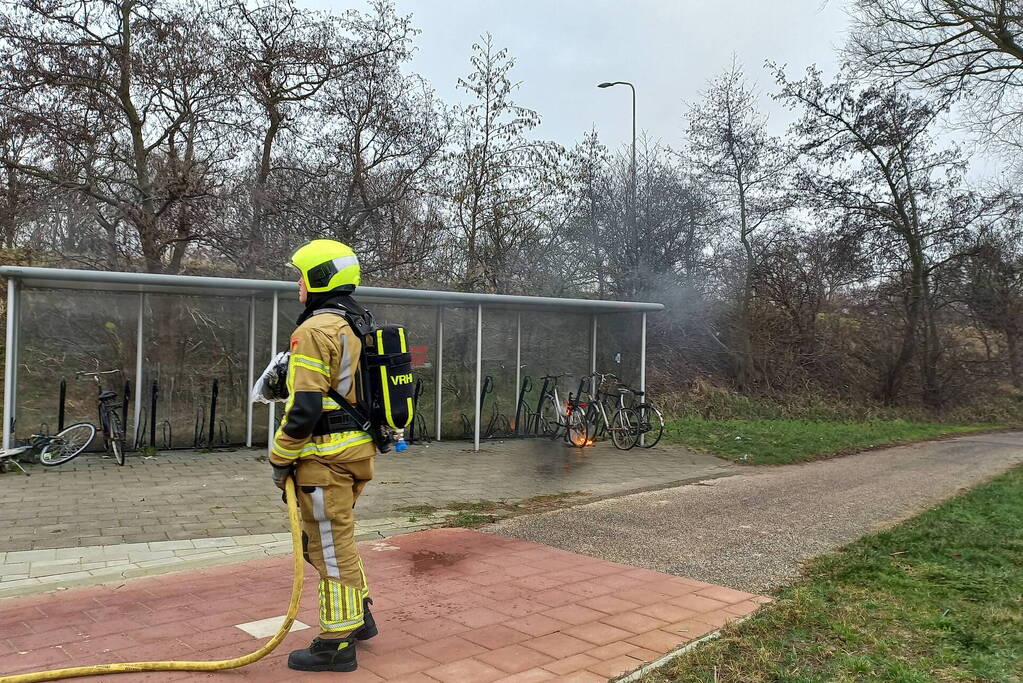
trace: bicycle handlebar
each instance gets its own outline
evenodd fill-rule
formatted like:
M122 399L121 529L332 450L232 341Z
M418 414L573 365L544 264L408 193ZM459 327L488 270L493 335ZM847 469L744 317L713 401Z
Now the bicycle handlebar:
M594 372L587 376L592 377L600 377L601 381L605 381L609 379L620 381L620 379L615 374L611 373L606 373Z
M75 373L75 377L88 376L96 377L100 375L120 373L122 371L116 368L115 370L101 371L79 371Z

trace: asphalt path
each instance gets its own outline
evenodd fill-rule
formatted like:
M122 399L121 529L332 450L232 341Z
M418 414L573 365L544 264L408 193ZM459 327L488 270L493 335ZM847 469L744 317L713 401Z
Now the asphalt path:
M513 518L488 526L485 531L536 542L605 559L710 582L754 593L765 593L798 575L800 563L911 516L1023 462L1023 431L980 435L916 444L796 465L742 468L736 475L681 486L620 497L535 515Z

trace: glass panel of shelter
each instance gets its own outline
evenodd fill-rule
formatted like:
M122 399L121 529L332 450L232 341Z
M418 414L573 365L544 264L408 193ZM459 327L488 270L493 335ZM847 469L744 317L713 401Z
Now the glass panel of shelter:
M531 412L536 413L544 383L543 376L570 375L556 380L561 409L564 409L570 393L577 393L580 379L590 372L590 342L591 318L589 314L554 311L529 311L522 314L521 376L531 378L532 390L526 395L526 404Z
M472 307L444 308L443 315L443 365L441 381L442 411L442 439L473 439L476 386L476 353L477 307Z
M514 434L515 408L518 393L516 375L516 349L519 326L519 312L513 310L484 308L483 313L481 403L480 433L482 439L497 439L506 438Z
M120 373L101 376L102 389L116 392L123 402L126 381L130 381L135 392L135 356L139 294L65 290L21 288L16 397L15 439L24 439L34 433L55 433L60 427L60 388L62 380L67 383L64 404L64 427L82 421L98 424L97 387L91 378L75 379L78 371L116 370ZM133 405L129 400L125 416L126 434L134 434ZM94 450L102 447L101 438L93 441Z
M614 374L630 387L638 389L640 382L640 362L641 352L640 345L642 313L629 312L597 315L597 359L596 368L598 372Z
M250 297L200 297L158 294L146 296L144 375L150 388L153 381L158 383L157 411L155 435L157 449L178 448L203 448L245 443L246 407L249 395L247 354Z

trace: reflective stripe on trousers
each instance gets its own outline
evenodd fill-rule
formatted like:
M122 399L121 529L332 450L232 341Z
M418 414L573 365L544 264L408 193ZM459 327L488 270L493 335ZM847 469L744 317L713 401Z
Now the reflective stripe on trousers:
M355 543L353 506L366 483L372 478L372 458L352 462L326 464L309 460L299 460L296 473L303 530L306 540L306 558L316 569L320 577L318 589L321 636L338 638L361 626L364 618L363 599L369 596L365 574Z

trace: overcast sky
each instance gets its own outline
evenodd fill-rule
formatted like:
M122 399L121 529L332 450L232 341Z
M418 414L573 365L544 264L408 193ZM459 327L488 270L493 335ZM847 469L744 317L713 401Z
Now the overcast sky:
M762 67L765 59L788 64L791 76L815 62L830 75L836 67L835 48L843 43L847 21L840 0L624 0L396 0L399 11L413 14L413 23L422 31L412 69L428 78L440 97L451 104L463 98L455 82L468 71L471 45L489 30L497 47L506 47L517 62L512 76L522 84L514 100L539 112L543 122L536 135L570 146L594 125L607 145L615 146L629 139L631 121L629 88L597 89L597 82L627 79L637 87L637 128L676 147L681 140L683 103L695 100L707 81L727 66L734 53L743 64L750 79L760 83L775 132L780 134L788 117L765 94L773 86ZM312 7L340 10L343 6L327 0L305 0Z
M600 81L631 80L637 88L637 129L676 148L682 145L684 104L696 101L707 82L728 66L733 55L743 64L748 79L757 85L772 133L782 135L792 116L769 97L775 85L763 67L765 59L784 65L789 76L796 79L810 64L817 64L828 79L838 68L837 50L845 43L848 24L844 0L394 0L400 12L413 15L413 24L422 31L416 39L417 52L410 69L425 76L445 103L463 102L464 93L456 88L457 79L468 73L471 45L489 31L497 48L507 48L517 62L511 76L522 84L514 96L515 103L537 110L543 122L533 136L572 146L594 125L604 143L613 148L630 141L630 89L622 86L602 90L595 87ZM972 155L970 179L978 181L1001 173L1002 162L981 152ZM297 0L311 7L335 11L366 6L359 0ZM938 139L971 146L964 134L946 130Z

